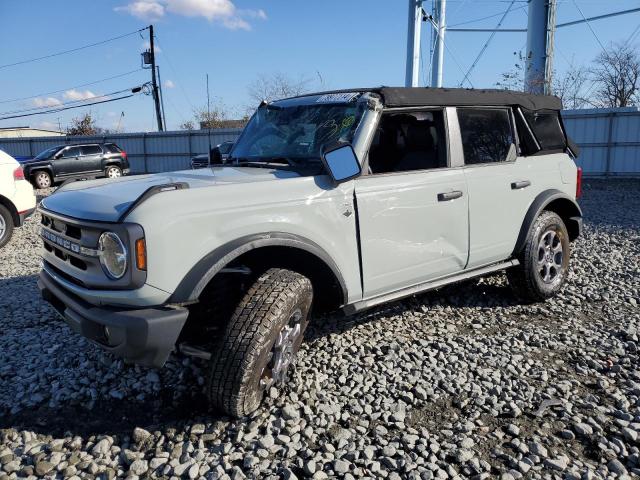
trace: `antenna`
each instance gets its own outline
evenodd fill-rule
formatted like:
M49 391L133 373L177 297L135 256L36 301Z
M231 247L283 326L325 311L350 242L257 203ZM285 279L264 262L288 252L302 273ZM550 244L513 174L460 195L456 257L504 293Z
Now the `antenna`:
M206 81L207 103L207 115L208 137L208 167L211 167L211 123L210 106L209 83L209 77L207 72L206 77Z

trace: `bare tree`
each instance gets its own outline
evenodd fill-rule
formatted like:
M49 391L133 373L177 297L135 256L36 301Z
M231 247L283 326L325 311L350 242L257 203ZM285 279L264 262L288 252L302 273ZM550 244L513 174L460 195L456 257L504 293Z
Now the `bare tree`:
M632 106L640 102L640 57L636 50L627 44L612 44L609 49L600 53L596 58L590 71L595 88L594 97L590 102L597 106L604 107L621 107Z
M311 80L303 76L296 79L279 72L271 74L260 74L248 87L248 93L253 105L249 108L255 109L258 104L263 101L270 102L274 100L299 95L308 91L310 86Z
M104 130L96 126L96 122L91 113L92 112L87 112L82 115L71 120L71 124L67 128L67 135L96 135L102 133Z
M229 114L227 108L223 103L218 101L208 109L206 105L193 111L196 122L198 122L201 128L224 128L224 122L229 119Z
M195 122L191 120L187 120L178 127L182 130L193 130L196 128L195 123Z
M575 109L584 108L588 103L585 97L585 85L588 80L588 73L585 68L581 66L575 67L572 64L569 69L563 74L559 75L554 72L552 89L554 94L558 96L562 101L564 108L571 109Z

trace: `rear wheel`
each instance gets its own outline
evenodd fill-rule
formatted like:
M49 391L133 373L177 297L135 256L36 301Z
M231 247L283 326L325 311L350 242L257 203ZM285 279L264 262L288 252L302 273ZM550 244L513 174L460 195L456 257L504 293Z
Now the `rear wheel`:
M8 209L4 206L0 204L0 248L7 244L11 238L13 231L14 227L13 218L11 214Z
M245 295L236 309L227 326L221 342L212 356L209 374L208 395L211 406L235 417L245 416L258 408L265 392L272 386L281 386L286 383L289 372L302 341L304 332L308 324L313 295L311 283L308 278L290 270L273 268L261 275Z
M122 171L119 166L113 165L111 165L106 168L106 172L105 174L107 178L118 178L122 176Z
M34 174L34 182L37 188L41 189L48 188L52 186L52 180L51 176L48 172L44 171L39 171Z
M569 238L565 224L556 213L549 211L544 211L535 221L530 231L524 248L519 257L520 265L507 270L507 278L517 296L528 301L542 301L557 294L565 283L568 271L570 251Z

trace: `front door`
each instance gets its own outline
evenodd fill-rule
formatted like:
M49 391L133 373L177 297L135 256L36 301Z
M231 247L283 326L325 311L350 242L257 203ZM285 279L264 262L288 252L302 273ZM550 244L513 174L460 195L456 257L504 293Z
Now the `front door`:
M52 162L56 176L68 176L73 174L78 170L80 163L80 147L72 146L64 149L61 156Z
M468 255L468 196L463 170L451 164L447 148L446 117L444 110L418 110L396 111L391 110L383 114L365 165L365 174L357 179L355 183L361 246L364 299L397 290L464 270Z

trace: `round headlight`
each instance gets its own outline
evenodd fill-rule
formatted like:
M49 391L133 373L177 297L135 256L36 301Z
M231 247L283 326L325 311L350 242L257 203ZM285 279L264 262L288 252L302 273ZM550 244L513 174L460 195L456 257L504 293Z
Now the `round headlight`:
M127 250L118 235L112 232L105 232L100 236L99 241L100 261L105 272L109 276L114 279L119 279L125 274L127 266Z

